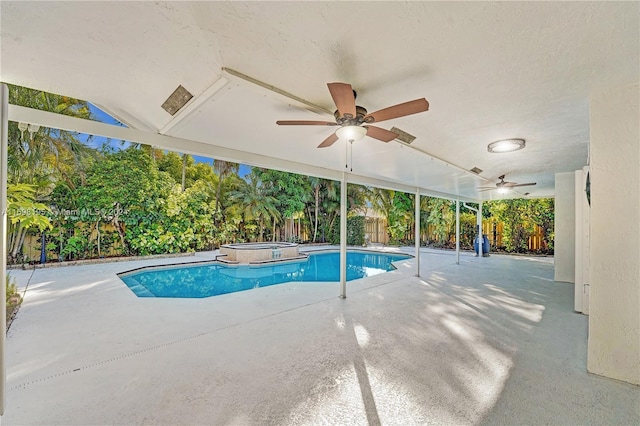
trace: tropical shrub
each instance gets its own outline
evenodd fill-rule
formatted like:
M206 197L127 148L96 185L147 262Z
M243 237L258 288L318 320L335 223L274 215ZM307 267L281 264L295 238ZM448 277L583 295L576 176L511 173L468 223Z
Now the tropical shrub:
M360 246L364 245L365 239L365 217L361 216L353 216L347 218L347 245L354 246ZM331 244L337 245L340 244L340 217L338 217L333 226L327 240Z
M17 310L22 302L22 297L18 293L16 284L15 279L8 274L6 274L6 281L5 279L6 287L6 326L7 331L15 314Z
M452 201L439 198L427 197L427 209L428 211L427 222L431 227L433 233L436 238L436 243L441 246L445 245L448 242L453 230L455 226L455 218L451 209Z

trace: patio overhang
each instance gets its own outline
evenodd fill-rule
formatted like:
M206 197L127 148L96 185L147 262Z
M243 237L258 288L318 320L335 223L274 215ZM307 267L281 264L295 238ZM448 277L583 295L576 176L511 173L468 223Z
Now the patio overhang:
M294 161L267 155L263 155L240 150L153 132L128 128L90 120L86 120L58 114L10 104L8 115L10 121L31 123L50 128L76 132L147 145L166 150L203 156L255 166L302 174L340 181L344 172L307 163ZM415 192L416 188L402 183L361 175L355 172L348 172L346 182L356 184L365 185L411 193ZM444 198L452 198L451 194L421 188L422 195ZM433 157L434 167L447 168L447 164ZM472 198L461 197L465 201L476 201Z
M8 2L2 2L2 62L0 81L85 99L99 106L133 129L200 143L201 150L190 144L169 147L202 155L244 153L229 160L334 178L346 169L359 182L377 182L387 187L469 200L523 197L525 190L502 195L496 191L478 192L481 187L492 185L505 173L508 181L538 183L526 189L532 198L554 196L554 174L578 170L587 164L589 135L589 96L604 89L635 83L639 74L637 9L633 3L570 2L560 3L507 3L373 2L368 4L337 2L262 3L258 2ZM409 144L396 140L386 144L367 137L353 146L353 158L346 159L345 142L323 149L315 148L333 130L318 126L276 126L275 120L328 120L335 108L325 84L335 81L349 82L358 93L357 103L372 111L424 96L430 103L430 111L380 123L381 128L395 127L417 137ZM194 96L173 116L160 106L180 84ZM505 138L524 138L527 148L510 154L488 153L487 144ZM369 32L364 36L352 25L355 19ZM51 32L52 22L74 24L58 26Z

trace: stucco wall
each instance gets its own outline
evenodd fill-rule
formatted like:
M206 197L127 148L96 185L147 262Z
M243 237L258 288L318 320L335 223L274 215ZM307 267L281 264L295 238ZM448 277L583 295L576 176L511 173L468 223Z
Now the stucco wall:
M588 370L594 373L640 385L640 149L640 88L637 84L602 93L592 98L590 103L591 137L591 194L590 305L588 355Z
M574 282L575 271L575 172L568 172L555 174L555 218L554 227L555 231L554 250L554 258L555 264L554 277L555 281Z
M590 217L590 205L585 190L588 173L588 167L575 171L575 249L576 253L575 258L575 270L574 309L578 312L589 314L589 249Z
M267 242L265 243L256 243L253 247L251 243L245 244L236 244L224 245L220 247L220 254L226 255L226 260L237 262L243 264L255 262L261 262L276 259L289 259L299 256L299 248L298 244L276 243L271 244Z

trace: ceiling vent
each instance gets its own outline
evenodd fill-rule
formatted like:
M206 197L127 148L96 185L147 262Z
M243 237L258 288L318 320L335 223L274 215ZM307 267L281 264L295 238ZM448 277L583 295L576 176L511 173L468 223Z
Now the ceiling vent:
M398 135L396 139L407 144L411 144L416 138L416 137L404 131L399 129L396 127L391 127L390 131L397 134Z
M469 170L474 173L479 175L479 174L483 172L483 170L477 167L473 167L473 168Z
M173 116L191 99L193 98L193 95L188 91L180 84L171 95L167 99L162 105L163 109Z

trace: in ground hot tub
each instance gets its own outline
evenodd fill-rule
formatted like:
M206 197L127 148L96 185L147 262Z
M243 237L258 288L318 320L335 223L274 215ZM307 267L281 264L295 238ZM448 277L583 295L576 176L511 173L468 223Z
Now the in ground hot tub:
M241 263L261 262L276 259L286 259L299 257L298 244L281 242L275 242L273 243L249 243L225 244L220 247L220 254L226 255L225 260Z

